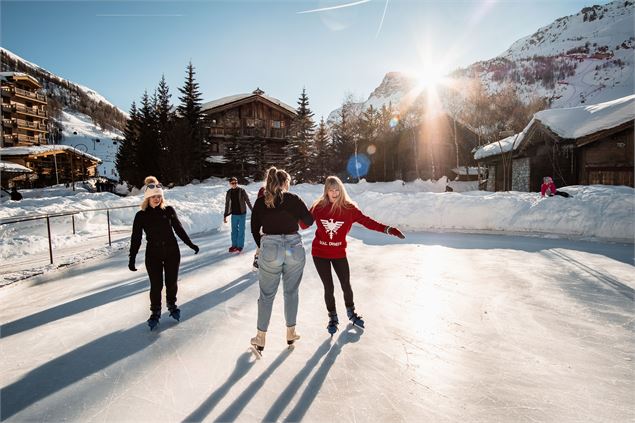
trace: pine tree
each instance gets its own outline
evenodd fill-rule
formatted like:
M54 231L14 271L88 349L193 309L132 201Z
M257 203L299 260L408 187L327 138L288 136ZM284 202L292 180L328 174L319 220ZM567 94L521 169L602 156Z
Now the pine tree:
M288 171L295 183L300 183L310 181L314 178L315 174L314 170L310 168L313 161L314 151L313 140L315 129L315 124L313 120L313 114L309 107L309 100L304 87L299 99L295 117L290 126L290 135L289 142L286 147L286 152L288 163Z
M174 124L174 117L171 109L169 88L163 75L157 89L155 115L156 113L157 133L157 141L161 150L160 162L163 173L163 183L176 182L178 178L179 164L175 159L180 140L171 136L172 128Z
M338 121L332 125L332 170L343 178L344 180L353 175L348 175L346 169L348 161L354 154L356 150L356 141L357 137L355 129L356 116L353 111L353 102L350 97L345 99L339 112Z
M181 117L185 119L189 127L189 136L182 141L188 152L187 167L188 180L194 178L203 179L203 171L205 163L206 152L204 150L204 130L202 121L203 115L201 110L202 96L199 90L199 85L195 80L195 72L191 61L188 65L186 78L184 86L178 89L182 95L179 99L181 103L177 108L177 112Z
M252 177L257 178L262 171L267 168L267 163L265 163L265 143L263 139L259 138L255 138L250 145L248 153L249 159L249 164L255 167L256 170L255 173L248 175Z
M224 160L228 168L235 172L239 172L239 174L229 176L243 176L242 172L244 167L243 158L245 155L242 147L237 138L233 137L229 141L225 146Z
M156 103L156 96L150 97L145 91L141 103L141 108L138 113L140 125L139 139L138 146L136 153L136 159L140 172L144 176L153 175L161 180L163 175L160 168L161 154L161 150L157 138ZM139 180L134 182L136 186L141 186L143 181Z
M329 141L328 129L322 116L314 140L315 152L314 163L311 167L315 170L316 180L318 182L323 183L327 176L332 173L332 147Z
M124 132L124 139L120 142L118 150L116 154L115 164L121 181L127 181L128 183L136 185L141 177L139 174L139 167L137 161L137 151L139 139L140 125L137 108L133 100L130 111L130 117L127 122Z

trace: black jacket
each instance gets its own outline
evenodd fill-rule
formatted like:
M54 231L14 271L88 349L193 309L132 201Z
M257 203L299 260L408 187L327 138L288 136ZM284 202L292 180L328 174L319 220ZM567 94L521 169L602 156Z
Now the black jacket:
M163 209L159 207L153 208L149 206L144 210L138 211L134 219L130 249L130 258L135 258L141 245L142 237L142 231L145 232L146 239L149 246L155 244L170 245L177 246L177 242L173 232L175 232L183 242L194 250L194 245L180 223L173 207L168 206Z
M266 206L264 197L258 198L255 203L252 211L251 224L251 230L254 239L259 248L261 238L260 229L262 228L264 234L274 235L275 234L289 234L296 233L299 228L298 221L302 220L307 227L312 225L314 220L310 212L304 202L296 195L291 193L285 192L281 202L278 198L274 203L275 207L269 208Z
M224 218L232 214L231 195L231 189L238 189L239 199L239 206L242 214L246 214L246 207L247 205L251 211L252 209L252 205L246 192L243 188L239 187L235 188L231 188L227 191L226 196L226 201L225 205Z

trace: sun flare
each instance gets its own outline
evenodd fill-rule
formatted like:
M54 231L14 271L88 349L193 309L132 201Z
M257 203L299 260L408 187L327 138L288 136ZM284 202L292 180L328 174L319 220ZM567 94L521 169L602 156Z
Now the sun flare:
M429 88L433 88L443 83L446 79L444 71L439 67L432 65L428 65L423 67L416 75L417 81L418 90L422 91Z

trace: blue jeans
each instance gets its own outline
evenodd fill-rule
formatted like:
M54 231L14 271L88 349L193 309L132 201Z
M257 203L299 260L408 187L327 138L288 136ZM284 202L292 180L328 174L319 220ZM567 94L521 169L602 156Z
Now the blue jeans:
M260 296L258 300L258 314L257 329L266 332L269 325L273 303L281 277L283 281L285 318L287 327L295 326L298 308L299 297L298 293L305 263L305 252L300 234L292 234L288 235L264 235L261 239L261 249L259 257L259 276Z
M245 231L246 214L231 214L231 238L232 246L241 248L241 250L244 246Z

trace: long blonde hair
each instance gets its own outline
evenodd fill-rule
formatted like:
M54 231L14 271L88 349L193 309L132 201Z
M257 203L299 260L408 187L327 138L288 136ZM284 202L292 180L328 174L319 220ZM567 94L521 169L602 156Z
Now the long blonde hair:
M290 175L285 171L272 166L267 170L266 175L265 191L264 195L266 208L274 208L276 198L279 198L282 202L284 192L287 190L290 183Z
M160 183L156 177L152 176L147 176L144 181L144 186L145 186L152 183L156 184ZM148 197L149 198L144 198L143 202L140 205L140 209L144 211L146 210L149 204L150 198ZM158 206L163 209L165 208L167 204L166 204L164 196L161 196L161 202Z
M318 207L322 208L331 204L328 195L329 189L336 188L340 191L340 194L334 203L332 203L332 212L339 213L344 208L356 207L356 205L349 196L342 181L336 176L329 176L325 179L323 194L312 205L311 209Z

